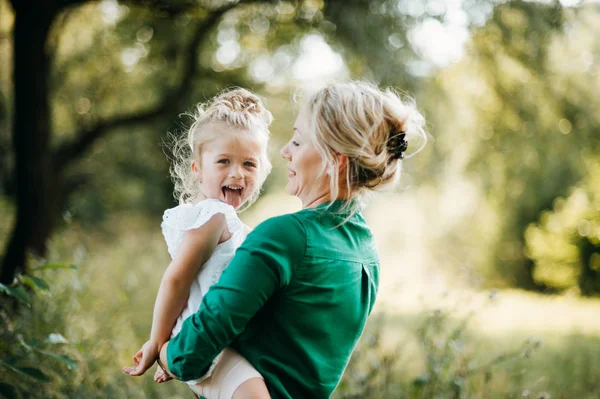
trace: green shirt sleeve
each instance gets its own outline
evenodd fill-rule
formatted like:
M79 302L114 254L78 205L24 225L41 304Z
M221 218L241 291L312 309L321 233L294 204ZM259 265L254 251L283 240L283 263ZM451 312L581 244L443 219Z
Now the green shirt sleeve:
M212 286L204 297L199 311L184 321L180 333L170 340L167 351L168 367L173 374L184 381L200 378L206 373L215 357L243 331L248 322L274 293L288 285L292 278L296 264L302 261L306 246L306 234L301 224L294 215L285 215L267 220L250 233L222 275L218 283Z

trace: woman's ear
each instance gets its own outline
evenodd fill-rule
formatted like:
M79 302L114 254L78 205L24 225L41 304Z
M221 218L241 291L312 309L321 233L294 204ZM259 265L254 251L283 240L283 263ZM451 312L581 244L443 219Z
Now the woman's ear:
M336 153L335 155L336 165L337 169L338 167L338 173L342 174L342 172L344 172L348 166L349 162L349 160L348 156L338 153Z

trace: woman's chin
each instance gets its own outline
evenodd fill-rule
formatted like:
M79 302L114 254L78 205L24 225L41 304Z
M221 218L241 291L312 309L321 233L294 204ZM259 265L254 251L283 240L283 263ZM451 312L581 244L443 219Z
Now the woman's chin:
M285 190L289 195L296 196L296 191L295 186L288 181L288 183L286 186Z

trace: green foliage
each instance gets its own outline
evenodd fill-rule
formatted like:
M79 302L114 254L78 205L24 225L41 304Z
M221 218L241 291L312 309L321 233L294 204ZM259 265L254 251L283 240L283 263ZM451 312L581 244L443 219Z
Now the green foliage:
M111 131L95 143L92 149L66 170L66 185L69 192L64 217L91 225L105 219L113 211L141 212L151 215L173 205L172 191L164 142L168 132L183 132L190 122L180 115L191 110L197 103L204 102L223 89L236 85L256 90L263 85L251 75L252 62L260 58L271 60L276 54L288 60L297 52L299 37L322 19L321 3L311 1L275 3L257 0L241 2L210 26L209 9L222 7L230 2L216 1L179 11L160 11L144 5L122 4L113 8L89 2L69 10L60 17L54 29L52 86L53 140L57 146L75 138L98 123L142 112L155 106L176 90L185 75L185 65L193 64L196 70L186 86L187 91L174 102L170 111L144 122ZM205 24L209 27L200 41L193 46L193 37L197 29ZM198 53L197 59L187 59L195 49Z
M153 369L141 378L133 378L123 373L121 367L130 364L132 355L149 336L152 318L152 310L160 279L169 259L157 222L140 219L127 215L126 219L115 218L90 232L73 223L68 232L55 236L49 249L48 261L34 273L50 283L50 295L33 296L31 310L27 308L14 315L13 323L23 337L35 337L43 343L43 337L49 337L54 344L46 344L39 348L77 361L77 368L69 371L66 363L50 369L46 365L59 363L58 359L48 358L39 363L43 372L51 377L51 383L38 383L36 395L29 393L27 397L62 398L159 398L163 397L184 398L191 394L186 385L176 382L158 385L152 381ZM61 338L52 333L63 332L70 345L60 344ZM79 265L78 273L69 273L71 263ZM65 270L60 269L55 259L63 259ZM19 383L25 380L18 376ZM117 236L119 245L115 246Z
M438 309L427 313L419 323L419 327L411 332L419 344L421 363L417 376L413 378L408 376L414 367L408 367L411 361L406 342L391 348L386 344L384 336L385 323L382 315L371 321L357 348L354 353L341 383L336 392L336 397L348 399L357 398L374 398L389 397L419 399L439 398L450 399L476 399L494 387L494 379L503 380L507 370L515 366L520 359L528 359L542 346L539 339L529 338L516 349L508 349L496 355L476 350L476 339L468 329L469 323L479 312L473 311L461 316L457 312ZM509 387L503 387L501 391L493 391L501 397L505 394L517 394L525 391L525 382L520 376L511 376Z
M466 223L464 232L457 233L462 245L478 241L478 249L487 254L479 257L480 270L494 283L530 289L552 288L534 274L534 260L527 258L524 233L528 225L538 220L541 211L550 209L555 198L566 195L571 187L590 173L586 164L598 159L600 141L597 132L600 127L600 120L595 110L600 84L595 66L586 61L589 54L600 46L596 29L600 16L599 7L592 5L566 9L556 3L549 5L533 2L512 1L496 7L489 21L482 27L475 30L466 55L458 64L438 74L430 83L439 89L445 104L436 106L430 116L437 127L438 149L448 166L461 176L464 172L476 188L477 195L484 199L481 206L472 210L478 214L493 213L493 218L477 217L482 223ZM452 175L449 169L439 169L442 183Z
M402 3L386 0L363 1L359 0L341 2L325 1L325 13L333 27L332 32L325 31L334 43L339 43L339 49L344 55L353 75L373 80L385 85L394 85L413 93L421 83L410 71L411 63L421 60L408 37L409 30L428 16L423 6L423 12L419 15L412 16L401 10ZM432 18L443 18L443 15L431 15ZM377 29L372 28L377 25Z
M37 367L53 380L45 384L8 370L11 380L0 378L0 382L15 385L13 378L20 383L36 384L38 397L117 398L185 398L190 396L189 388L177 381L159 385L152 381L153 370L138 379L122 374L121 367L129 364L132 355L147 338L151 327L152 308L161 277L169 259L157 222L127 215L104 222L100 229L88 230L75 227L53 238L48 264L54 264L54 259L64 259L66 264L79 264L79 271L75 273L51 268L37 271L35 275L50 283L50 295L31 295L32 306L11 319L15 334L21 334L29 347L36 339L43 344L39 348L77 361L77 368L69 372L65 363L35 352L28 352L14 337L14 347L35 359L18 365L24 367ZM552 314L555 325L565 324L564 333L544 333L544 325L534 328L509 321L516 310L510 304L500 322L503 332L482 333L480 319L492 306L468 312L474 306L468 297L452 307L440 305L441 312L414 309L372 316L335 394L336 398L364 398L451 399L456 392L455 380L462 383L461 398L520 399L525 391L533 398L546 391L554 398L596 399L598 395L597 376L600 371L600 343L597 336L570 331L577 326L552 308L558 299L541 303L532 311L541 314ZM590 314L597 310L598 300L578 299L570 303L563 303L568 313L577 313L582 308L592 308ZM532 301L542 301L530 294L515 299L516 303L531 306ZM539 341L527 338L533 334L543 334L544 346L528 357ZM597 322L591 321L584 326L591 332L598 330ZM71 345L61 344L61 337L50 334L61 331ZM264 215L249 215L256 220L264 220Z
M27 327L22 324L22 319L18 312L34 312L30 309L25 310L18 306L15 301L32 309L35 300L41 295L48 295L50 288L46 280L37 276L27 276L19 275L10 286L0 285L0 295L4 296L0 310L0 368L3 372L0 378L0 391L6 398L15 398L37 396L50 392L52 383L65 377L61 370L75 371L79 363L64 353L64 345L69 343L61 334L54 332L41 339L39 331L27 331ZM42 264L36 270L75 268L74 266L55 264Z
M535 350L539 349L542 341L532 338L528 339L518 348L497 355L487 360L477 359L469 347L471 338L466 334L469 321L477 314L473 311L457 321L453 321L451 314L436 310L426 317L425 321L419 331L419 335L426 359L426 373L413 381L414 392L418 398L445 397L460 399L477 397L483 388L491 384L498 366L506 362L510 368L515 360L522 357L529 358ZM519 389L519 382L515 381L511 388L515 390Z
M564 198L557 198L554 202L553 209L543 212L540 217L540 222L530 225L525 233L528 254L535 262L535 277L546 284L561 290L573 288L588 296L600 294L600 163L590 164L588 176L572 188L570 194Z
M355 398L386 397L401 397L405 387L397 378L400 371L398 364L401 359L398 355L402 351L392 350L383 346L386 321L384 315L378 315L371 318L366 329L353 353L342 380L334 393L334 397L350 399Z

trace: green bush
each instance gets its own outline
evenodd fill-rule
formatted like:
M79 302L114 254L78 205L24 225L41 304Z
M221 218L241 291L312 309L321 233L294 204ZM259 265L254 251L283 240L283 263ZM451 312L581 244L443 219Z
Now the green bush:
M32 275L19 275L9 287L0 283L0 293L4 296L0 310L0 369L2 373L0 379L0 391L6 398L33 397L42 397L51 395L53 383L70 377L77 368L77 361L72 358L73 349L69 346L68 342L58 330L49 330L50 326L42 321L32 308L39 303L38 297L48 295L50 288L46 280L34 274L50 269L66 269L75 267L56 264L45 264L35 268Z

